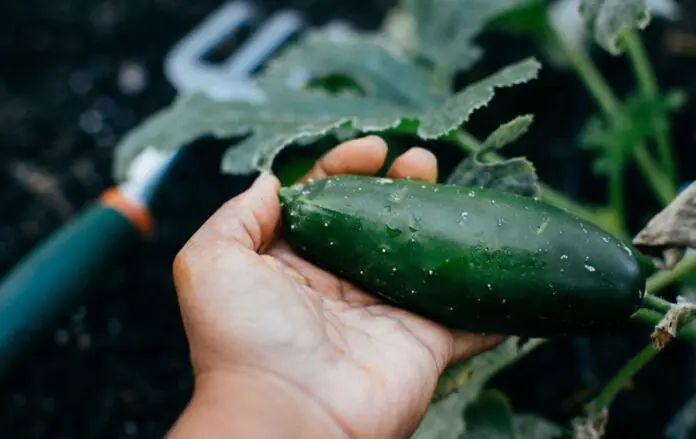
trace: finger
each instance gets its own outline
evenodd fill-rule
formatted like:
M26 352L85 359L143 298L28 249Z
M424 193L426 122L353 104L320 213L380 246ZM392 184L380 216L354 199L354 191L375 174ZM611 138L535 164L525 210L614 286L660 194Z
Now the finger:
M202 226L194 235L191 240L219 241L237 244L249 250L256 251L273 239L276 230L280 221L281 209L277 194L280 184L277 178L271 174L263 173L255 181L249 189L223 204Z
M274 303L278 301L278 294L293 285L287 277L277 275L277 267L271 267L258 253L260 247L272 240L280 218L280 209L277 193L279 181L271 175L262 174L247 191L230 200L215 212L189 240L176 256L173 265L174 284L185 321L195 326L201 324L196 322L211 322L223 315L232 322L235 316L246 318L257 303Z
M414 147L394 160L387 175L391 178L396 179L410 178L416 180L420 180L435 183L438 175L437 160L433 153L423 148L418 147Z
M320 158L305 176L298 181L304 183L311 179L317 180L333 175L349 174L368 175L374 175L380 170L386 160L387 152L387 146L385 141L377 136L368 136L356 139L345 142L334 148Z
M504 335L486 335L469 332L459 331L453 333L453 346L451 359L449 363L450 365L469 358L496 347L508 337Z

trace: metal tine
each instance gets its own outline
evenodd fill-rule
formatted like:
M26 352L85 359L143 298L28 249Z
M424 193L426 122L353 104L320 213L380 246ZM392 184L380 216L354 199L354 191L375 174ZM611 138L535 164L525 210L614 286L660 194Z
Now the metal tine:
M299 13L291 10L279 11L261 25L229 59L219 65L213 65L202 60L203 54L233 32L239 32L244 25L261 17L261 11L244 1L236 1L223 4L180 40L167 55L164 68L166 77L179 92L203 92L216 99L228 99L257 100L262 98L260 91L256 90L248 81L254 70L271 56L285 41L304 28L305 24Z
M266 60L272 56L287 40L304 30L305 23L299 13L291 10L286 10L278 12L262 24L258 31L247 41L241 49L223 64L222 68L230 75L237 77L243 76L248 77Z

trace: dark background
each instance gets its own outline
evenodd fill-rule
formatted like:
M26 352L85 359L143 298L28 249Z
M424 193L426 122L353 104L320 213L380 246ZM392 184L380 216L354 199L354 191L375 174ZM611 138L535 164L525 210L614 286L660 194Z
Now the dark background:
M0 1L0 275L6 272L41 239L52 232L110 184L112 150L123 133L174 98L174 91L162 74L163 57L173 44L222 2L169 0L62 0ZM217 161L226 144L204 140L180 160L155 208L159 226L151 242L134 247L113 264L95 288L29 349L0 381L0 438L74 438L161 437L185 406L192 388L187 349L170 276L172 257L191 233L221 202L243 189L251 179L220 176ZM588 154L574 146L575 135L595 106L572 74L545 66L539 80L500 93L491 106L474 115L469 128L479 136L522 111L537 114L534 126L516 147L533 159L543 180L584 201L604 201L603 182L591 174ZM492 382L510 394L516 409L536 411L562 422L575 415L581 403L646 343L646 328L585 340L559 340L547 345ZM660 437L665 424L694 390L693 349L685 343L675 343L642 371L612 409L609 437ZM676 29L689 32L695 28L693 11L687 9L687 17L675 25L656 20L644 35L662 87L678 87L696 97L696 55L676 54L665 49L665 35ZM301 9L313 25L341 17L362 28L376 27L392 1L265 1L259 2L270 11L281 5ZM474 77L537 51L529 42L505 36L485 35L480 42L493 49L469 76ZM694 178L694 124L696 101L690 102L675 120L673 135L684 180ZM656 207L634 171L629 199L633 229L640 227ZM597 53L598 64L622 94L634 85L627 62Z

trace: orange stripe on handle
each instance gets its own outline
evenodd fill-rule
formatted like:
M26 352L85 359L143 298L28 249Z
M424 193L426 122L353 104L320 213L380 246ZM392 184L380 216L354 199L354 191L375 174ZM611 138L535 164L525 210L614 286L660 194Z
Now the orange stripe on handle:
M153 227L153 220L152 216L146 207L140 204L135 203L124 196L121 192L118 187L111 187L103 192L99 199L100 203L117 211L130 221L142 235L147 236L151 235Z

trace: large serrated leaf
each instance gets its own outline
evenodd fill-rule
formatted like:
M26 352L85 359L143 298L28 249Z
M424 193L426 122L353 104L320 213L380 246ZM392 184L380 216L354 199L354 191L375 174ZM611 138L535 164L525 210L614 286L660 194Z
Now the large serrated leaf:
M509 337L497 347L451 367L445 371L439 381L434 397L434 401L412 439L458 439L466 430L463 414L467 405L476 399L488 380L502 369L526 355L545 341L541 339L532 339L521 345L519 337Z
M482 106L487 105L494 96L495 89L517 85L535 78L541 66L535 59L529 58L525 60L504 68L492 75L467 87L454 95L435 110L427 112L420 119L418 134L423 139L434 139L457 128L468 120L471 113Z
M644 29L650 22L650 11L645 0L582 0L580 4L580 11L582 15L587 29L597 43L611 54L618 55L624 51L621 36L623 32L638 29Z
M477 46L473 40L489 21L526 0L402 0L403 7L413 16L416 37L415 48L420 56L432 64L435 83L441 87L451 87L453 75L458 71L465 70L477 62L482 54L482 49Z
M287 88L266 90L265 102L257 103L238 101L231 102L215 100L201 94L181 95L173 105L155 114L127 134L118 147L115 158L115 173L118 180L122 179L131 161L144 149L149 146L162 150L172 150L180 148L197 139L208 136L223 138L253 134L227 152L232 152L232 159L223 159L222 170L235 174L250 173L257 169L269 169L274 156L286 145L302 139L326 133L344 124L350 123L357 129L364 131L385 129L398 123L400 118L410 114L383 101L353 96L333 96L321 93L309 93Z
M333 95L322 92L301 90L265 79L256 82L264 97L262 102L222 101L213 99L201 94L183 95L170 106L152 116L130 132L119 144L115 156L114 171L116 179L122 180L132 160L148 146L163 150L175 150L207 135L222 138L250 135L227 151L222 162L222 172L241 174L270 169L274 158L287 145L329 133L338 128L348 126L360 132L379 132L396 126L405 120L419 121L417 135L424 139L435 139L448 133L467 121L474 111L488 104L493 97L495 88L512 86L535 78L540 67L536 60L529 58L507 67L439 102L424 102L422 108L417 109L410 105L406 106L392 94L375 96Z
M462 161L454 170L448 178L447 183L462 186L489 188L535 198L539 197L541 193L535 169L532 163L521 157L517 157L496 163L486 163L484 159L486 154L499 149L515 141L526 132L533 120L532 115L525 115L516 118L498 128L487 138L480 149L474 154Z
M452 92L447 88L438 89L430 81L430 71L417 64L377 35L365 34L349 31L340 36L333 36L322 29L310 31L300 40L269 63L258 79L270 83L278 83L285 81L307 82L309 78L315 78L338 74L348 76L359 85L364 93L375 98L388 101L404 108L421 109L432 107L445 100Z

